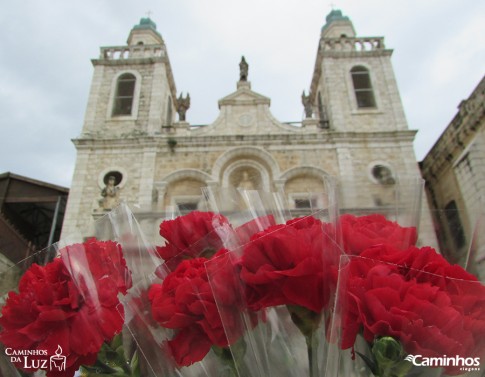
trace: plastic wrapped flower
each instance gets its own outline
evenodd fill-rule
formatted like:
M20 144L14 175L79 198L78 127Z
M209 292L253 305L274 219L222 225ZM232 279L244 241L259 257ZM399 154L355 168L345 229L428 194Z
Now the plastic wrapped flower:
M318 375L314 354L318 346L318 332L324 333L322 328L327 311L331 308L336 287L340 252L335 246L332 226L310 216L291 220L284 225L271 226L251 237L251 242L245 245L241 261L241 269L240 276L244 286L248 307L254 311L277 306L286 306L292 321L305 338L307 347L310 377Z
M285 225L277 225L269 227L253 236L250 243L245 246L241 262L242 267L241 278L245 285L249 308L255 310L278 305L297 305L319 314L329 303L331 293L328 288L331 281L336 279L336 267L324 261L329 261L324 253L332 250L324 250L326 242L322 222L312 217L291 220ZM335 271L332 273L333 266Z
M33 264L22 277L19 283L18 292L10 292L0 318L0 341L13 352L25 350L37 351L39 358L60 355L60 350L67 360L63 368L51 368L45 363L47 377L70 377L83 365L92 365L96 362L98 353L105 342L111 342L116 335L121 332L124 320L118 297L119 293L125 294L131 283L131 278L123 258L120 245L111 241L103 242L92 239L82 244L75 244L60 250L60 256L44 266ZM37 370L42 364L17 362L16 366L27 371Z
M185 260L159 284L154 284L150 287L149 296L153 318L163 327L175 330L173 338L168 341L169 348L178 366L188 366L203 359L212 348L226 348L237 340L238 336L228 339L218 308L217 304L228 310L224 310L226 317L233 316L235 323L240 314L241 304L237 299L236 288L233 282L234 271L233 266L228 266L222 263L216 280L210 283L205 264L210 260L216 262L228 252L223 248L210 259L203 257ZM213 289L215 288L220 302L216 303Z

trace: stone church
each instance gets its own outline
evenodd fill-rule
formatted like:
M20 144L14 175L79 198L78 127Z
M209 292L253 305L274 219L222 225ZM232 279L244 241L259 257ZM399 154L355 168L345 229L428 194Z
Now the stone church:
M317 204L310 194L324 190L327 177L338 177L345 183L343 199L340 203L342 210L382 211L394 204L396 188L404 176L421 176L413 148L413 142L416 132L408 128L391 61L392 49L386 48L383 37L358 37L350 19L339 10L332 10L327 16L318 41L313 76L307 92L301 95L306 117L298 125L282 123L271 114L269 98L252 90L249 71L258 69L241 57L239 77L235 77L235 91L220 99L218 116L210 125L194 127L186 120L185 113L190 105L190 97L178 95L166 45L154 22L144 17L129 33L126 46L102 47L98 58L92 60L94 71L82 132L73 142L77 150L77 159L64 222L63 237L79 231L85 236L93 235L93 222L122 200L133 206L138 220L154 227L168 206L179 208L181 212L201 208L202 187L241 187L284 192L290 208L305 209ZM421 234L429 234L428 245L434 240L429 213L425 210L421 223Z

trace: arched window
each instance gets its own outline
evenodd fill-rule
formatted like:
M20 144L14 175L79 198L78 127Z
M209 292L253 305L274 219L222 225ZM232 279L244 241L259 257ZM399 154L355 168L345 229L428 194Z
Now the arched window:
M374 95L370 78L368 69L362 66L354 66L351 70L352 79L357 102L357 106L360 108L367 108L376 107Z
M136 79L134 75L130 73L125 73L118 78L116 89L116 94L114 100L113 115L131 115L133 106L135 87Z

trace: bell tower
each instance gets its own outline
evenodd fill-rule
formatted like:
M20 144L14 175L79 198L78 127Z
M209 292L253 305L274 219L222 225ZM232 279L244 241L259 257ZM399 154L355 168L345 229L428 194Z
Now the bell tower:
M121 201L135 202L148 208L153 202L153 191L156 168L157 149L174 127L177 105L176 88L165 42L156 28L156 24L149 18L143 18L130 31L126 45L101 47L99 57L92 60L94 71L82 130L80 136L73 140L77 153L75 169L63 229L63 235L70 235L82 228L88 235L93 221L112 209Z
M326 22L321 31L315 66L310 91L314 112L319 119L321 128L345 132L367 132L407 130L407 125L400 97L391 62L392 50L385 47L384 37L358 37L350 18L343 15L341 11L334 9L326 16Z
M94 71L83 128L83 136L116 137L129 134L143 134L150 135L160 133L164 127L170 127L174 120L176 104L176 89L171 67L164 41L156 29L156 24L149 18L142 18L139 24L135 25L130 32L125 46L107 47L101 47L99 58L92 60Z

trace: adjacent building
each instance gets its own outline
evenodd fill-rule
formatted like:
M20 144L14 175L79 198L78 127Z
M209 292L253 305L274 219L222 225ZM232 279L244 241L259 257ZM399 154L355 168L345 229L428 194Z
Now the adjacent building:
M421 164L422 174L426 181L426 190L433 215L438 237L442 252L451 260L465 264L470 252L470 262L473 266L474 272L479 273L481 278L485 278L485 249L480 245L485 245L485 214L484 210L485 198L485 76L468 98L459 104L458 111L448 126L423 160Z
M59 241L69 189L8 172L0 174L0 292L4 293L16 287L19 277L32 262L41 263L39 252L54 243ZM51 257L43 253L42 258ZM4 298L0 296L0 307Z

